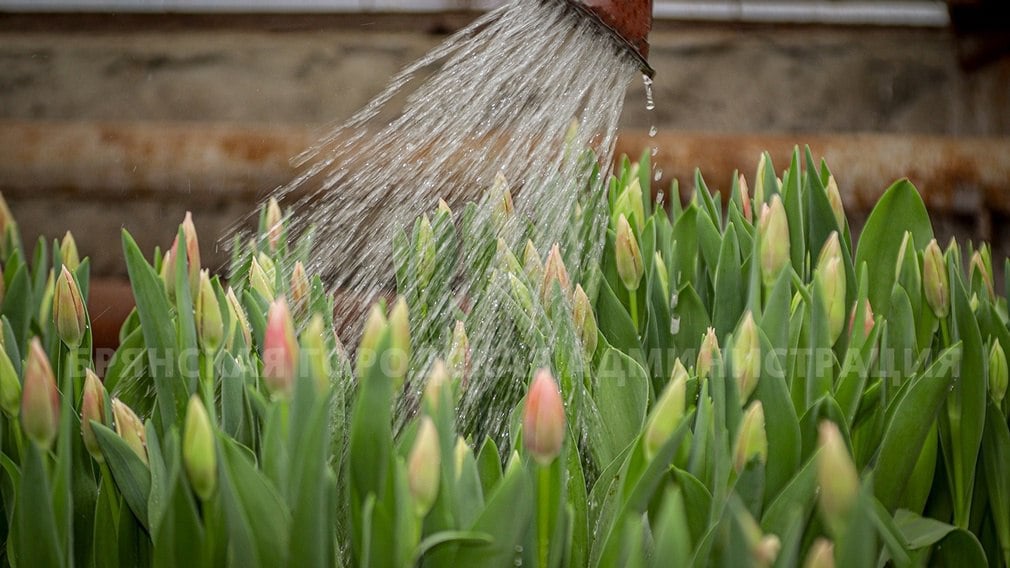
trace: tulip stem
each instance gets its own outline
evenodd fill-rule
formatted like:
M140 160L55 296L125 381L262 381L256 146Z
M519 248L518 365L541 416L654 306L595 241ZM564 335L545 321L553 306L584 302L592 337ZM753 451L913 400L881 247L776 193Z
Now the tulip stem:
M550 466L537 466L539 491L538 500L538 565L542 568L547 568L549 559L549 529L550 497Z
M629 290L629 303L630 313L635 330L637 335L639 328L638 310L637 301L637 290Z
M214 356L201 351L199 356L200 372L200 385L201 395L211 423L217 423L214 392Z
M944 347L950 346L950 340L948 326L946 317L940 319L940 323L941 331L943 342Z

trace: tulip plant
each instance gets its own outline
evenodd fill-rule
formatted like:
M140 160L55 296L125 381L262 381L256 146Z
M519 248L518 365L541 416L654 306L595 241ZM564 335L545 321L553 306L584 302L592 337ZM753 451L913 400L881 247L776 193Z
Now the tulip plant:
M146 256L125 231L121 240L136 306L119 331L120 346L108 361L94 353L87 303L90 270L69 234L60 242L39 241L29 258L6 204L0 200L0 327L0 538L3 562L12 566L662 566L705 565L806 566L1010 565L1010 437L1007 396L1008 290L997 291L990 248L937 244L923 203L912 184L901 180L883 194L854 245L835 179L826 166L798 149L780 179L766 153L751 181L735 174L726 193L711 191L699 173L690 202L654 195L649 157L620 163L605 196L583 195L564 241L550 243L517 211L505 178L498 178L484 200L454 213L444 201L393 242L396 292L370 308L359 330L335 329L335 303L318 275L310 274L311 235L290 239L290 220L275 201L262 209L257 238L237 245L228 281L201 268L198 232L188 214L169 250ZM358 339L351 354L337 337L349 331Z

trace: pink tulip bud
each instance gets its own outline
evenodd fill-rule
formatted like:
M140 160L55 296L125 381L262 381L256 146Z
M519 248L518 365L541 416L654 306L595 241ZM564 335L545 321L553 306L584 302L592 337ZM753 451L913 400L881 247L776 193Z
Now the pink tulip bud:
M427 416L422 416L418 432L408 458L408 485L418 517L424 517L431 509L437 497L439 489L441 468L441 456L438 432L431 418Z
M863 327L862 334L863 332L863 337L868 337L874 326L874 315L868 299L865 304ZM856 312L857 306L854 305L850 314L849 325L850 332L854 332L856 323Z
M745 177L743 174L739 174L739 187L742 205L742 213L744 218L749 222L753 222L753 208L748 185Z
M193 222L191 213L187 211L182 226L185 239L185 249L187 256L189 281L191 294L193 298L198 294L199 278L201 267L201 262L199 244L197 233Z
M105 388L95 373L87 368L81 406L81 431L84 445L93 458L100 463L105 460L91 424L92 421L102 424L106 424L105 407Z
M25 434L31 441L44 450L49 450L59 430L60 398L48 357L38 338L34 336L30 343L24 378L21 409L21 419Z
M267 327L264 334L263 357L263 374L267 387L275 397L288 399L293 392L298 356L298 344L296 340L293 323L285 298L279 298L271 304L268 315Z
M526 449L540 465L547 466L560 454L565 434L565 412L559 389L549 370L541 369L536 372L535 377L529 389L525 405L523 421L523 440Z
M68 347L75 348L81 345L87 326L87 319L80 289L76 281L64 264L55 285L53 304L53 318L57 334Z
M176 238L168 251L164 254L161 265L160 276L164 284L167 295L172 299L175 294L175 281L176 261L178 254L178 239Z

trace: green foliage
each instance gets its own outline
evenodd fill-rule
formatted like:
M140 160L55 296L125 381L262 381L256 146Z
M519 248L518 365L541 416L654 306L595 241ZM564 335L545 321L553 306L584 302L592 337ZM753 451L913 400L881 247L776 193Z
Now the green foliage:
M855 249L831 171L797 148L780 180L768 154L762 156L752 184L735 175L726 194L714 192L698 172L692 199L682 205L676 182L667 208L654 199L648 153L638 164L622 159L605 196L582 195L568 234L556 249L537 250L538 230L517 212L501 179L485 203L468 205L456 215L444 204L395 237L391 267L410 316L405 328L379 303L351 360L334 329L334 302L318 277L303 273L313 233L289 243L289 222L275 202L262 209L257 239L236 248L228 284L212 276L203 294L214 294L225 338L208 349L194 305L195 230L187 219L169 253L148 258L125 232L122 246L137 308L124 323L98 398L84 390L85 370L95 369L88 330L79 349L63 344L53 322L53 275L77 259L68 245L40 243L27 256L12 219L2 219L3 298L0 304L4 371L25 387L31 341L37 338L51 367L30 384L52 384L60 391L56 443L43 449L22 434L22 418L47 410L32 396L0 415L0 561L13 566L413 566L540 566L801 565L827 549L838 565L1010 564L1010 432L1002 350L1010 345L1007 299L995 292L990 249L952 245L939 253L922 199L907 180L889 187L869 217ZM676 368L686 379L686 405L666 440L647 439L645 431ZM212 430L199 447L188 446L186 412L191 396L205 406ZM84 297L88 296L88 259L70 269ZM576 316L573 298L579 284L594 309ZM217 471L193 484L194 464ZM81 427L91 427L96 448L82 442ZM406 368L389 363L409 353ZM599 175L587 153L587 175Z

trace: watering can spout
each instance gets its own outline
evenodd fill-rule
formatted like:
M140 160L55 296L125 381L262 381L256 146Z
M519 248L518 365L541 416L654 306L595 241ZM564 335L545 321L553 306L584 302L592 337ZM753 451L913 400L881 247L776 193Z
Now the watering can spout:
M598 23L620 43L630 51L640 63L642 72L651 77L655 74L648 62L649 47L648 36L651 30L653 19L652 15L653 4L652 0L564 0L578 10Z

